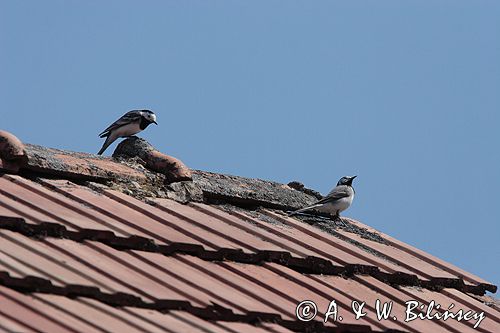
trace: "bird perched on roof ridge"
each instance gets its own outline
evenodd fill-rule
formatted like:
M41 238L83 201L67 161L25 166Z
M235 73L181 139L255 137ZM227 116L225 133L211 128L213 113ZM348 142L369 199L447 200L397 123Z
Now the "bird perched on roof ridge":
M336 187L326 196L320 200L313 204L304 208L289 213L289 217L290 216L310 210L315 210L333 215L336 220L340 218L339 214L351 206L354 196L355 192L352 186L352 182L358 176L343 176L338 182Z
M155 113L149 110L132 110L125 114L99 134L100 139L101 138L107 137L102 147L98 153L100 156L117 138L131 136L140 132L152 123L157 125Z

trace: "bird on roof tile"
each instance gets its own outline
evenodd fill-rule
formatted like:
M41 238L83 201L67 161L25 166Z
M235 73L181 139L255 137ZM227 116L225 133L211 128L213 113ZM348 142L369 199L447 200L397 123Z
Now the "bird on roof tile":
M343 176L338 182L336 187L325 197L313 204L304 208L289 213L290 216L312 210L333 215L334 219L339 220L340 218L340 213L351 206L355 192L351 182L358 176Z
M145 129L152 123L157 125L155 113L149 110L133 110L128 112L108 127L98 136L101 138L107 137L102 147L98 153L100 155L117 139L121 137L128 137L138 133Z

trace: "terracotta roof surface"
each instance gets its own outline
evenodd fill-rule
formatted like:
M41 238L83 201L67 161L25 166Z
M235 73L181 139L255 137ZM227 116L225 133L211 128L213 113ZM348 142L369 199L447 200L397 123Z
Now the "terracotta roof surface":
M496 292L496 286L455 266L351 219L345 218L345 226L327 218L310 216L288 217L286 211L314 202L319 195L296 184L286 185L272 182L191 170L178 179L170 165L165 172L143 161L148 157L134 158L118 156L114 159L23 144L3 133L0 137L0 332L292 332L500 332L500 314L498 303L486 301L485 291ZM416 313L425 314L431 301L441 306L431 313L460 310L485 314L478 327L474 328L478 320L416 320L404 322L408 302L412 299L426 306ZM314 301L319 313L312 321L297 320L296 305L305 300ZM377 301L392 303L391 317L386 320L377 320ZM343 320L323 322L324 314L333 299ZM351 307L354 300L366 303L364 310L368 315L356 320Z

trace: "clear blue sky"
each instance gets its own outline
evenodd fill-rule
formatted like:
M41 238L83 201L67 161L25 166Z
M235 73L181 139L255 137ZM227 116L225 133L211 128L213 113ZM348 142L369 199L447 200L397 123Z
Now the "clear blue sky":
M125 112L135 108L148 108L157 112L159 125L140 134L163 152L176 156L193 168L286 182L297 180L326 194L342 175L357 174L355 203L345 214L500 285L500 153L500 1L102 1L0 1L0 126L26 142L79 151L97 152L103 142L96 135Z

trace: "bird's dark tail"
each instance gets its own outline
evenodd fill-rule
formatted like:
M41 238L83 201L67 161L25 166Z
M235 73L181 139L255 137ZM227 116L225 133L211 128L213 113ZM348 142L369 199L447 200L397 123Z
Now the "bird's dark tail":
M102 132L98 135L101 138L108 137L110 134L110 130L106 129L108 130L106 130Z
M288 216L291 216L305 212L309 210L317 207L321 205L315 204L304 208L293 211L288 213Z
M102 147L98 153L96 154L101 155L104 153L104 152L115 140L108 136L105 141Z
M306 211L308 207L306 208L297 210L289 212L288 211L288 216L293 216L299 214L300 214L304 211Z

